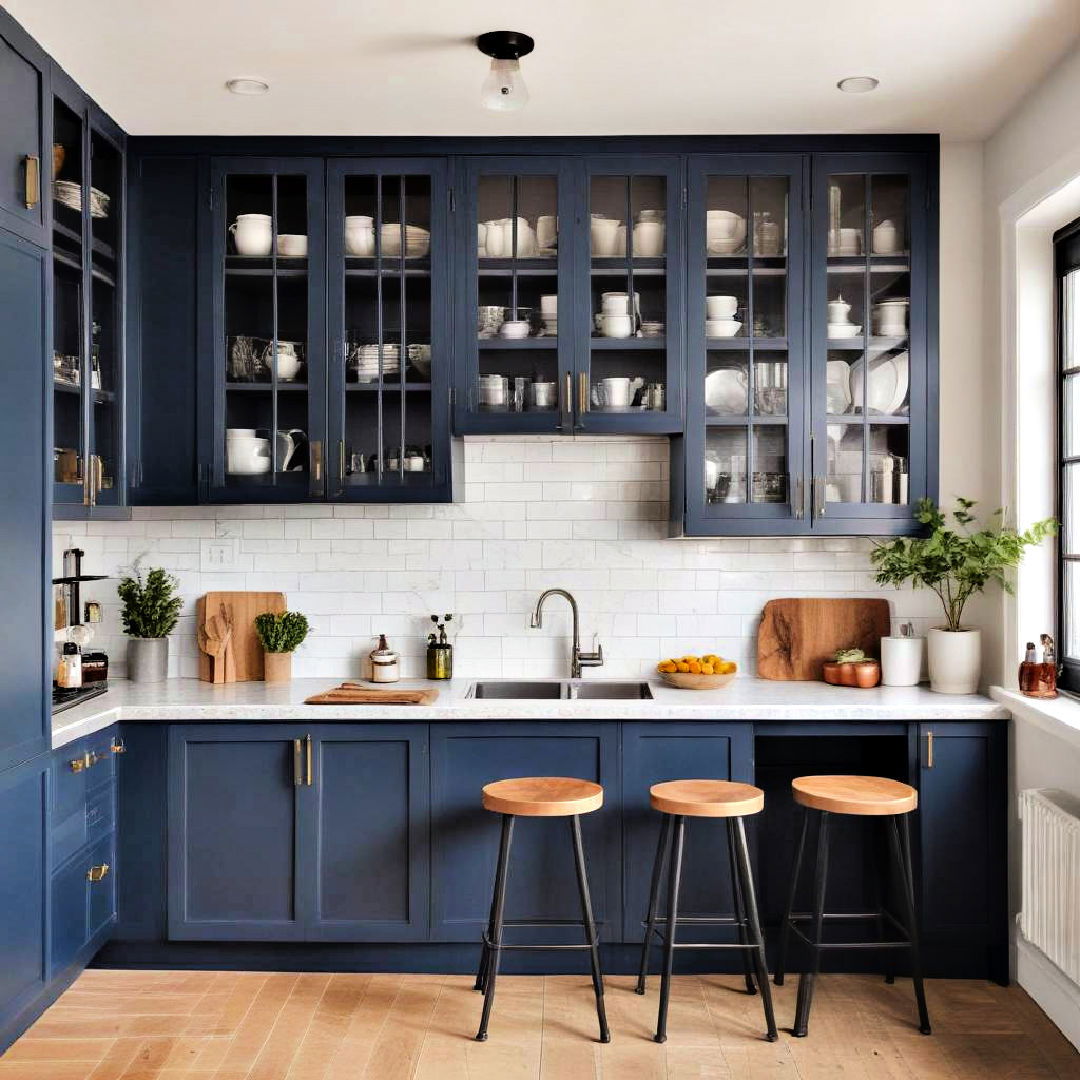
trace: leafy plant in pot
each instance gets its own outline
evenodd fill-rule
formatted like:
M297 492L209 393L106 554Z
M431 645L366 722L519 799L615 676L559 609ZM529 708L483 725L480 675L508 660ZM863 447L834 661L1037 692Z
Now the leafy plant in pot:
M1037 545L1057 532L1057 521L1045 518L1022 533L1002 522L1003 510L994 511L995 522L991 527L977 528L974 501L957 497L955 509L947 513L928 499L919 500L914 517L928 529L926 536L898 539L877 544L871 555L878 584L931 589L939 597L946 617L945 625L928 630L928 663L932 690L941 693L975 693L978 688L981 659L981 631L963 624L963 613L968 600L994 581L1010 594L1014 590L1005 572L1018 566L1027 547Z
M291 655L303 643L310 629L307 617L298 612L286 612L280 614L264 613L256 616L254 622L257 635L264 649L264 679L268 682L282 682L291 679Z
M134 682L160 682L168 675L168 636L175 628L182 606L182 600L177 594L178 580L161 568L149 568L145 573L136 565L133 575L124 577L117 588L118 595L122 603L121 618L124 631L129 637L127 665L128 678Z

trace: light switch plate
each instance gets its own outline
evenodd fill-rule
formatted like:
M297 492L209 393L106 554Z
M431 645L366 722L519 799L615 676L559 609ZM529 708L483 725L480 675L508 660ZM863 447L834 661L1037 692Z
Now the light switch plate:
M200 548L200 572L228 571L233 570L237 567L238 553L238 540L231 538L202 540Z

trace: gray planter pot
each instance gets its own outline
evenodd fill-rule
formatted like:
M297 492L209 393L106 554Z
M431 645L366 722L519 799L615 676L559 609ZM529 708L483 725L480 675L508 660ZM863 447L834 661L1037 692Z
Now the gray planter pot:
M136 638L132 637L128 639L127 672L129 680L140 683L153 683L166 680L168 673L168 655L169 641L168 637L156 638Z

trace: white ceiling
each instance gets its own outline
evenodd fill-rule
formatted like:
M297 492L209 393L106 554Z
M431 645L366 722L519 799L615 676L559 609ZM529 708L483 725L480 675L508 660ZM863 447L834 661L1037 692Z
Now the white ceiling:
M1067 0L541 0L488 3L466 0L3 0L4 5L93 97L132 134L527 135L830 132L939 132L950 138L984 138L1080 36L1080 2ZM490 114L479 106L479 88L488 62L471 45L476 33L494 29L519 29L536 37L536 52L522 63L532 99L523 113ZM223 90L225 80L236 75L260 75L272 84L265 98L238 97ZM838 78L864 73L881 79L879 90L867 95L845 95L834 89Z

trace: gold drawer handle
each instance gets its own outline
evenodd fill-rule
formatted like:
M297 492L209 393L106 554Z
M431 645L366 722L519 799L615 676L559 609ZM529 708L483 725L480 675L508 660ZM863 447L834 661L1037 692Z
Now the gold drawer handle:
M108 874L110 870L109 864L105 863L97 866L92 866L87 872L87 880L92 883L97 883L102 881Z
M25 155L25 185L24 194L25 208L32 211L40 201L40 158L36 155Z

